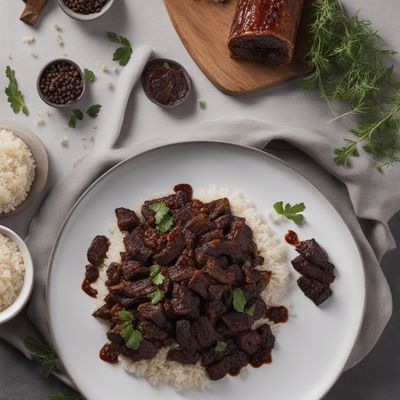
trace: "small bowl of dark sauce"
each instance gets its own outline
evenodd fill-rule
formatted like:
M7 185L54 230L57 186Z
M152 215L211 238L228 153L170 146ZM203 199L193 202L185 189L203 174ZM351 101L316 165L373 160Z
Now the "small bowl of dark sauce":
M53 107L60 108L77 103L82 97L85 91L86 85L84 74L79 66L73 61L66 59L57 59L45 65L39 75L37 81L37 89L40 97L45 103Z
M147 63L141 76L141 80L144 91L149 100L158 105L165 108L173 108L178 106L186 100L191 90L191 82L189 74L183 66L177 62L169 59L161 58L156 58L151 60Z

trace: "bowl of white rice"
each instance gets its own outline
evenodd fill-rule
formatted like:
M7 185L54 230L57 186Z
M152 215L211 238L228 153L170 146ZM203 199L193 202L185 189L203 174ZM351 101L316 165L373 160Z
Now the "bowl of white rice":
M29 251L23 240L13 231L5 227L0 225L0 325L8 321L17 315L25 306L31 294L33 286L33 262Z
M24 210L40 195L44 188L47 180L48 172L48 160L47 153L42 143L39 138L27 129L11 122L0 122L0 218L12 216Z

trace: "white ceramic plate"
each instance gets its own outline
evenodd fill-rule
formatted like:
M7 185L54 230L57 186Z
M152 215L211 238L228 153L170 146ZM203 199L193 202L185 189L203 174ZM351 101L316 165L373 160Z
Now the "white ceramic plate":
M351 233L335 209L321 193L297 172L279 160L260 151L224 143L207 142L170 145L151 150L122 163L108 172L89 188L70 213L60 234L53 252L48 291L48 308L52 333L56 348L68 372L87 400L129 400L133 398L173 400L185 398L196 400L242 400L251 397L278 400L318 400L327 392L340 374L356 340L363 317L365 290L363 266L359 251ZM96 308L95 301L83 293L80 287L83 278L86 252L93 237L98 234L108 234L108 226L114 219L114 209L121 206L133 207L153 193L169 192L176 183L189 183L196 189L215 185L241 191L253 202L261 213L266 214L274 202L282 200L292 203L303 201L306 205L306 222L300 230L289 222L278 226L271 225L278 236L282 237L288 228L295 228L303 239L315 237L328 253L331 260L337 267L337 279L332 286L334 296L318 308L296 288L289 295L294 314L288 323L279 326L272 364L249 370L238 378L229 377L213 384L205 391L192 391L179 394L169 387L153 387L145 380L128 375L120 366L107 364L98 358L99 350L106 341L104 328L91 314ZM295 251L287 245L289 259L294 258Z

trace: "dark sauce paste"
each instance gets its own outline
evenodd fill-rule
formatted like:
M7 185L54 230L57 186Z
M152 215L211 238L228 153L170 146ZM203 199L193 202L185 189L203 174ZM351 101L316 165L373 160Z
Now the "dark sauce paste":
M299 243L299 239L297 233L291 230L289 230L285 236L285 240L287 243L295 246L296 245Z
M86 278L85 278L82 283L81 287L84 292L91 297L92 297L96 298L98 293L97 290L91 287L91 282Z
M267 313L267 318L273 322L276 323L284 323L288 321L288 310L283 306L280 306L276 307L269 307Z
M119 353L118 351L113 344L109 343L106 343L102 348L99 353L100 358L104 361L109 363L113 363L113 364L118 362L118 357Z
M257 368L258 368L265 364L269 364L272 363L272 358L271 353L266 359L261 361L255 362L250 363L252 367Z
M187 77L183 69L179 64L162 62L158 63L154 63L149 65L144 73L144 89L149 97L157 103L166 106L172 106L176 105L186 97L189 91L189 85Z

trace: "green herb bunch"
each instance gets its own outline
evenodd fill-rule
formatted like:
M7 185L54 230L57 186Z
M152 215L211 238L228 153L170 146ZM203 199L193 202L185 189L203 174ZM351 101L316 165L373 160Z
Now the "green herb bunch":
M400 82L396 81L392 66L387 66L386 57L396 53L385 48L384 42L368 21L360 19L358 15L348 16L338 0L316 0L314 5L315 9L315 19L311 26L313 38L312 46L307 59L314 72L306 79L305 87L308 92L316 88L322 98L326 100L337 119L347 116L355 116L359 126L351 131L356 137L352 139L346 139L346 143L334 151L336 164L349 166L351 157L359 155L358 146L363 144L365 151L371 154L378 168L386 167L398 160L399 140ZM335 107L338 103L343 103L350 109L341 115Z

